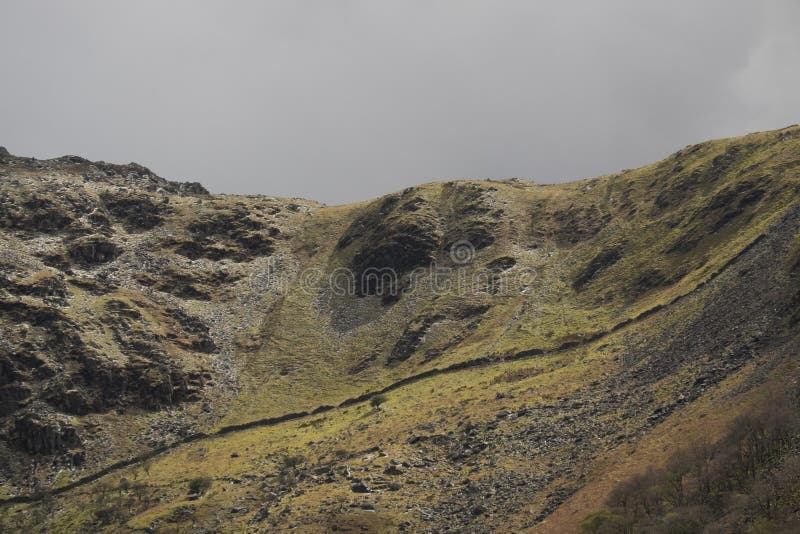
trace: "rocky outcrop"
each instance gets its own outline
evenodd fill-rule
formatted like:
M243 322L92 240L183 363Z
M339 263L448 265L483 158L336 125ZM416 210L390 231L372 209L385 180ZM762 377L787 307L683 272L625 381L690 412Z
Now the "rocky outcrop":
M109 262L114 260L121 252L117 244L102 235L97 234L73 240L69 245L68 250L69 258L74 262L86 266L90 266Z
M38 455L48 455L66 452L66 451L81 446L81 441L75 428L66 417L61 416L44 411L26 412L14 418L13 435L13 443L18 447L28 453Z
M8 188L2 188L0 192L0 203L3 208L0 212L0 227L24 231L29 233L41 232L64 231L81 217L91 212L94 208L91 198L81 191L69 190L60 191L58 195L50 195L37 191L30 191Z
M226 259L238 262L246 262L258 257L271 255L275 249L274 241L280 232L277 228L258 218L252 216L246 210L237 207L229 208L213 204L208 208L204 209L195 220L191 221L187 226L188 239L176 240L165 243L173 248L176 253L193 260L204 258L215 261Z
M184 299L208 301L216 298L223 300L231 297L230 289L242 276L221 269L211 270L197 268L192 271L171 265L149 272L142 272L135 275L137 281L143 285L175 296Z
M0 386L0 417L4 417L17 411L23 405L23 401L31 397L32 393L31 388L24 383L15 381ZM8 366L8 359L4 362L0 363L0 378L4 381L14 380L16 377L12 374L7 372Z
M566 206L549 205L542 201L533 204L531 212L531 222L534 242L538 247L550 242L560 246L571 246L591 238L599 233L608 223L612 217L607 206L602 203L587 199L579 199L583 202L573 202Z
M434 323L444 318L442 314L418 318L410 323L394 346L387 360L387 365L392 365L406 360L416 351L425 335L426 335Z
M113 461L116 449L105 450L120 429L97 424L97 419L134 422L130 446L148 448L199 429L221 417L216 403L235 387L236 370L232 359L233 315L247 315L239 300L246 296L251 309L261 292L271 290L264 263L251 268L246 264L273 254L284 239L281 228L295 228L294 220L306 217L314 203L259 197L211 197L200 184L168 181L138 164L117 165L71 156L42 160L0 154L0 448L7 457L0 464L0 475L16 484L28 484L36 477L48 478L60 466L75 465L64 458L86 458L85 469ZM244 290L236 285L247 278Z
M152 195L135 191L124 191L120 192L105 192L99 196L109 213L123 224L128 231L149 230L162 223L164 214L168 212L168 196L163 196L160 201L156 201Z
M493 186L483 187L476 184L464 184L457 182L446 184L443 193L443 206L446 211L445 232L443 243L443 251L447 256L456 242L467 242L473 251L481 250L494 243L499 218L503 215L502 205L494 199L493 194L496 190Z
M624 248L621 244L617 244L604 249L591 259L587 265L579 272L573 282L573 286L576 290L580 290L596 276L601 271L613 265L620 260L623 254Z
M517 261L515 258L508 256L503 256L495 259L486 264L486 269L494 273L499 273L510 269L516 265Z
M26 277L6 277L0 274L0 288L7 290L14 295L23 296L31 296L54 301L63 302L67 295L67 290L64 275L53 271L43 270L32 273L32 274Z
M416 196L412 188L399 195L389 196L367 207L350 226L338 243L336 248L347 249L351 254L350 265L355 278L357 294L361 296L374 295L383 296L386 302L394 302L405 285L405 276L416 268L429 266L435 258L441 243L441 236L436 215L431 204Z

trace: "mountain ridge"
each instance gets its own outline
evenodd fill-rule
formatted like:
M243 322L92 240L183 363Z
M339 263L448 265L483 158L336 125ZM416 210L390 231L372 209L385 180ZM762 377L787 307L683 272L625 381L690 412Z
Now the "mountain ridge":
M163 181L141 166L105 166L70 156L46 161L0 156L0 258L5 270L0 281L2 399L4 492L19 518L36 516L57 493L60 504L40 520L66 531L90 524L112 530L158 525L181 530L190 517L212 526L227 492L216 489L198 501L162 485L183 465L212 473L215 488L233 468L246 476L233 493L248 502L261 502L255 485L272 486L272 476L287 480L270 490L279 497L234 515L255 530L301 525L308 529L359 524L374 529L457 527L478 530L538 526L582 486L574 465L589 471L598 452L616 450L614 429L625 428L623 443L646 441L654 428L760 362L772 369L785 364L796 336L797 256L800 127L692 145L648 167L565 184L539 185L517 180L434 182L352 205L327 206L299 199L208 194L201 186ZM162 474L148 473L143 494L164 494L156 505L130 503L135 515L106 522L96 514L108 503L83 498L120 473L127 480L140 471L130 457L157 463ZM392 490L369 466L392 454L437 468L438 490L412 467L384 468L407 482ZM375 448L387 455L336 461L336 443L345 441L351 451ZM322 445L302 447L271 444L268 429L293 444L292 431ZM212 445L216 459L197 464L187 452ZM364 510L359 483L385 504ZM332 462L330 482L313 481L320 463ZM266 464L237 445L244 442L273 456ZM437 502L432 512L402 511L404 505ZM455 483L459 476L488 491L463 492ZM193 508L187 519L169 516L174 505ZM353 508L316 499L322 489ZM516 427L532 416L546 432ZM363 470L365 476L336 474L344 464ZM301 463L283 467L281 457L303 454ZM587 410L594 414L584 421L561 419ZM509 494L516 481L527 481L525 493ZM281 501L299 510L276 516ZM368 276L381 268L393 274L388 280ZM528 504L539 510L530 517L516 515ZM413 399L427 387L428 408ZM607 428L593 430L593 418L604 418ZM225 449L248 467L223 458ZM383 408L365 404L388 396ZM17 502L33 494L40 504Z
M64 161L122 168L127 167L139 169L152 176L169 184L180 187L190 188L199 186L197 194L213 194L199 182L175 180L162 178L148 168L136 162L130 162L126 164L116 163L110 163L103 161L92 161L80 156L68 154L44 159L31 156L21 156L13 154L4 146L0 145L0 158L19 159L43 163ZM500 178L480 178L438 179L422 182L410 187L421 187L449 183L483 181L493 182L527 182L540 186L554 186L574 184L598 179L617 174L628 172L635 169L626 168L615 172L557 182L539 182L535 179L518 177ZM295 196L277 196L266 193L233 193L219 192L212 195L239 197L237 196L276 198L287 200L301 200L315 203L321 206L340 207L368 203L378 198L383 198L394 193L391 192L369 199L339 204L332 204L324 203L315 199ZM738 136L722 137L690 144L668 155L665 159L686 150L701 146L711 142L726 142L769 132L783 132L797 128L800 124L792 124L773 130L757 131Z

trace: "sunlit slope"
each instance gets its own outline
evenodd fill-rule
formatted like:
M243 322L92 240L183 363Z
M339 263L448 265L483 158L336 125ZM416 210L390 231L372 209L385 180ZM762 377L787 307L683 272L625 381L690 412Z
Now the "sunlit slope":
M16 449L6 457L4 495L33 495L33 504L3 505L0 524L29 532L35 524L54 531L262 531L356 529L371 531L515 531L544 524L565 503L549 524L575 526L581 513L595 510L602 489L593 478L631 470L645 460L625 458L685 429L687 441L703 433L703 413L740 408L772 386L788 389L795 382L800 300L800 127L690 146L652 166L570 184L544 186L522 181L464 181L427 184L358 205L327 207L300 200L159 192L89 180L83 167L57 165L45 183L39 170L12 169L15 182L4 183L5 205L26 206L32 191L57 227L33 228L22 210L4 212L3 261L18 269L2 283L3 326L16 350L43 354L66 370L55 380L24 368L12 386L31 396L7 420L38 407L74 428L83 445L83 463L65 465L62 452L32 465L30 453ZM52 496L47 493L114 463L181 440L189 442ZM98 386L95 361L148 380L121 393ZM54 353L40 332L63 332L72 345ZM363 273L389 268L397 277L370 281ZM81 394L94 401L84 407L61 402ZM331 276L344 273L353 287L331 286ZM350 403L346 400L385 389L387 394ZM230 426L260 421L263 426L229 432ZM85 196L53 195L53 184ZM51 293L50 276L64 284L64 293ZM164 373L191 378L164 385ZM94 204L109 223L92 219ZM729 418L713 418L717 434ZM297 413L290 422L264 420Z
M797 199L800 145L797 128L693 145L652 166L566 185L542 186L520 181L470 181L427 184L357 206L317 209L304 226L300 239L308 256L299 263L305 275L289 285L285 296L264 313L261 326L242 337L247 385L225 422L239 422L338 402L411 375L479 357L501 358L527 350L550 350L586 340L693 290L758 238ZM392 268L401 278L411 272L420 274L397 299L360 294L338 295L329 285L344 268L356 279L368 268ZM451 245L461 240L471 243L475 253L466 264L452 260Z
M668 306L596 340L566 350L434 376L391 391L378 410L367 402L268 427L233 433L183 446L142 466L127 469L60 496L55 512L36 505L24 513L48 515L52 528L78 531L89 523L99 530L124 531L148 528L277 531L295 527L308 533L360 527L368 531L437 530L517 531L540 524L574 529L576 524L557 515L548 524L547 517L574 494L614 464L623 465L641 442L646 451L653 439L678 439L677 426L682 429L681 441L710 438L766 388L792 388L797 379L798 320L795 312L800 286L798 267L800 205L795 204L762 238L706 284ZM189 495L189 482L199 477L209 477L212 487L200 497ZM113 497L123 477L139 490L123 490L120 498ZM121 514L104 527L103 513ZM698 423L706 414L713 423ZM127 504L119 513L117 499Z

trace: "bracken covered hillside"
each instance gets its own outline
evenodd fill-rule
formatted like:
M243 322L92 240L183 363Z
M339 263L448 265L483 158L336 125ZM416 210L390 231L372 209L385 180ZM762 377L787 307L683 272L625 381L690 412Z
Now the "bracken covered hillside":
M609 500L628 479L667 466L670 453L697 443L726 444L736 418L774 397L796 398L800 315L800 126L690 146L651 166L569 184L544 186L521 180L431 183L356 205L329 207L293 198L211 195L197 184L169 182L138 165L112 165L71 156L43 161L0 154L0 491L5 496L0 519L7 529L71 531L509 531L574 532L583 527L608 531L661 522ZM725 527L742 531L770 520L764 513L743 508ZM800 449L800 438L791 433L782 451ZM720 513L697 517L700 522L720 521Z

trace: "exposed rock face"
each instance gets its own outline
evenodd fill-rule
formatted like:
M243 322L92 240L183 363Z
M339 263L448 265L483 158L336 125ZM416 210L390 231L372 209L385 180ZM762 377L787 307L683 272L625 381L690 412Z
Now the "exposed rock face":
M92 416L116 414L120 419L152 418L155 424L163 424L158 415L167 409L175 410L167 418L186 420L167 425L179 434L219 416L212 409L215 392L232 386L233 370L217 362L221 347L210 330L214 320L240 310L220 312L219 305L200 312L187 310L186 302L230 301L237 295L232 286L250 274L244 263L272 254L283 223L276 215L303 216L308 203L293 203L293 211L278 201L254 197L251 204L209 198L208 192L198 184L166 181L138 164L115 165L69 156L43 161L13 156L4 151L0 155L0 391L0 439L17 452L39 456L84 456L87 449L89 463L108 461L94 447L116 429L100 427L84 438ZM9 477L23 476L25 472L5 473ZM181 412L198 413L199 417L187 417ZM158 439L170 439L168 431Z
M339 241L338 248L342 249L354 246L350 265L355 276L357 295L377 295L394 298L402 288L404 276L416 268L428 266L433 260L440 246L441 238L435 213L430 203L414 195L413 188L400 195L392 195L372 204L357 218Z
M4 196L0 198L4 209L0 213L0 227L23 230L30 232L46 232L63 230L93 209L91 199L81 191L66 190L57 196L51 196L43 192L4 188Z
M192 270L182 268L175 266L167 266L152 273L137 273L136 280L144 286L151 287L159 291L171 294L182 299L209 301L216 297L222 299L231 298L230 289L242 276L221 269L205 270L199 268Z
M121 352L130 358L126 363L102 357L99 352L83 340L81 328L56 309L30 305L14 300L0 301L6 316L22 326L5 329L7 349L0 349L0 381L4 384L0 393L4 415L11 414L30 398L38 396L54 407L66 413L81 415L105 410L115 406L134 405L154 409L188 400L199 400L199 392L213 379L208 368L187 369L169 358L173 343L184 349L210 354L217 348L209 337L207 327L176 310L166 311L165 324L171 324L176 337L173 342L152 333L153 325L149 324L137 308L121 300L108 300L105 312L101 319L110 331Z
M167 203L168 197L164 196L162 201L158 202L146 194L134 191L127 191L120 193L106 192L99 197L109 212L115 219L120 220L129 231L144 230L152 229L163 221L163 215L168 209Z
M62 302L67 297L67 290L64 275L51 271L44 270L33 273L30 277L8 277L0 274L0 287L15 295L23 295L45 299L50 299Z
M24 401L32 395L32 390L24 383L19 382L15 383L6 383L0 387L0 417L6 416L17 411ZM2 369L0 377L4 380L12 380L18 378L11 370L10 363L7 359L0 363Z
M41 411L23 413L15 418L13 431L15 443L23 450L29 453L39 455L47 455L64 452L72 448L80 446L81 442L76 430L67 418Z
M389 365L404 361L410 357L418 348L423 337L427 334L431 327L435 322L444 318L442 315L434 315L420 318L411 322L393 348L391 353L388 358L387 362Z
M75 240L69 246L68 254L71 260L77 263L89 266L113 261L120 253L120 249L115 243L100 235L92 235Z
M268 225L263 219L253 216L241 207L229 208L215 205L210 209L202 212L186 226L191 240L175 242L175 252L192 260L203 258L214 260L228 259L239 262L248 261L258 257L271 255L275 251L274 238L280 233L276 227Z
M595 199L590 200L579 199L583 202L575 202L565 207L539 202L534 204L531 211L532 231L537 246L542 246L551 241L560 246L568 246L573 245L597 235L611 219L611 215L605 203Z
M493 187L483 187L473 184L450 183L446 186L443 196L443 202L448 213L445 233L443 243L443 248L446 253L450 251L454 243L467 241L474 250L480 250L494 243L499 218L504 214L499 203L494 201L492 195L497 189Z
M486 267L489 271L497 273L505 271L511 268L516 265L517 261L515 258L507 256L503 256L493 260L486 265Z
M609 267L618 261L622 256L624 250L624 246L618 245L607 248L598 253L578 275L573 283L573 287L579 290L589 282L596 275L605 268Z
M429 361L438 357L457 344L480 324L483 314L489 310L490 306L486 305L471 305L467 304L453 308L443 309L441 313L427 314L417 317L410 321L400 337L394 345L387 359L387 365L391 366L406 361L416 352L420 350L426 337L435 325L446 322L455 331L452 335L442 336L438 343L427 347L424 351L424 361Z
M494 243L494 233L498 226L498 218L503 213L502 206L492 198L495 188L486 188L471 184L444 184L440 199L425 198L416 188L410 188L399 194L388 196L371 204L358 216L339 240L337 248L352 254L349 265L355 275L357 295L382 295L386 303L395 302L408 282L406 275L419 268L427 268L437 263L453 265L452 248L457 243L464 243L469 249L469 255Z

